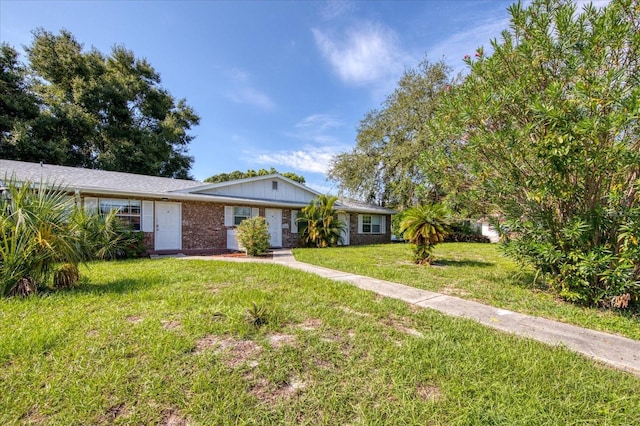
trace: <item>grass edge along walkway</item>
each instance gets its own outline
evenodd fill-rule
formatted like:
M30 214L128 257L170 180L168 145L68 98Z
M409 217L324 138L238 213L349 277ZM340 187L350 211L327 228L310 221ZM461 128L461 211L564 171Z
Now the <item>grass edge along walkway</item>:
M584 328L560 322L523 314L451 296L419 289L405 285L316 266L297 261L289 249L274 250L273 259L248 258L215 258L219 260L271 262L318 275L336 281L342 281L387 297L394 298L424 308L429 308L451 316L467 318L492 328L553 345L562 345L571 350L607 365L632 373L640 377L640 341L599 331Z

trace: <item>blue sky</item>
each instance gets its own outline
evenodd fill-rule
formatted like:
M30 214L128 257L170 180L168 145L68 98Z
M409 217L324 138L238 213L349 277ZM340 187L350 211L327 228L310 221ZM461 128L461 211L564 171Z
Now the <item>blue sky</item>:
M308 185L321 192L338 192L333 184L325 180L325 172L332 155L354 148L358 123L368 111L379 107L395 85L404 70L415 66L426 56L433 61L443 58L458 71L464 70L462 59L508 27L507 8L512 1L328 1L237 2L219 1L26 1L0 0L0 40L18 48L31 42L33 29L40 27L56 33L63 28L71 31L87 50L92 47L108 54L114 44L122 45L148 60L161 75L163 85L176 99L185 98L201 117L201 124L191 131L195 138L188 153L195 158L191 173L198 181L221 172L274 167L282 172L293 171L306 177Z

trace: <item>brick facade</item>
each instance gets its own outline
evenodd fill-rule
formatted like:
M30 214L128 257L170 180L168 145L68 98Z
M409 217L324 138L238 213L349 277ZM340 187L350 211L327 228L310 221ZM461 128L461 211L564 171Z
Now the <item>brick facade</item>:
M224 205L204 202L182 202L182 247L183 251L191 253L198 252L209 252L227 248L227 227L224 226Z
M376 244L391 243L391 215L385 215L385 232L382 234L362 234L358 233L358 214L352 213L350 216L350 245L359 245Z
M227 252L227 230L234 228L224 226L224 204L192 201L181 201L182 232L182 252L189 254L213 254ZM386 215L385 234L358 234L358 214L351 212L349 221L350 245L378 244L390 242L391 232L391 215ZM282 208L282 246L287 248L299 246L299 234L292 232L292 209ZM153 232L144 232L144 241L149 253L158 253L155 249L155 236ZM265 216L265 208L259 207L259 216ZM136 198L145 201L159 201L142 198ZM99 196L103 198L109 197Z

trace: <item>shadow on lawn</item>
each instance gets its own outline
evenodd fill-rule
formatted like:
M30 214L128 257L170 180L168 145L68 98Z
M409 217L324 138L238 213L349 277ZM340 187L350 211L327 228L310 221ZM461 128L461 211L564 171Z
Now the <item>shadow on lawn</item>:
M478 261L472 260L452 260L438 259L432 264L435 266L440 266L463 267L476 267L480 268L491 267L495 266L495 264L491 262Z
M149 288L150 286L148 280L127 278L123 278L115 280L99 283L94 283L86 279L82 281L78 287L75 287L69 291L70 293L93 294L105 294L109 293L122 294L129 293Z

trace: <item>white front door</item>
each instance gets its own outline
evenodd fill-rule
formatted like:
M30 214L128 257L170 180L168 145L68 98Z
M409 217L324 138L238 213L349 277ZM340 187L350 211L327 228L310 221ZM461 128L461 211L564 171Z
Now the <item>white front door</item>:
M270 235L271 236L270 243L271 247L282 247L282 209L265 209L265 217Z
M181 204L169 202L155 202L155 250L179 250L182 248L181 243Z
M350 234L349 230L350 226L349 225L350 217L348 213L342 213L338 214L338 219L344 223L345 227L342 231L341 233L342 241L340 245L342 245L346 246L350 245L350 240L349 238Z

